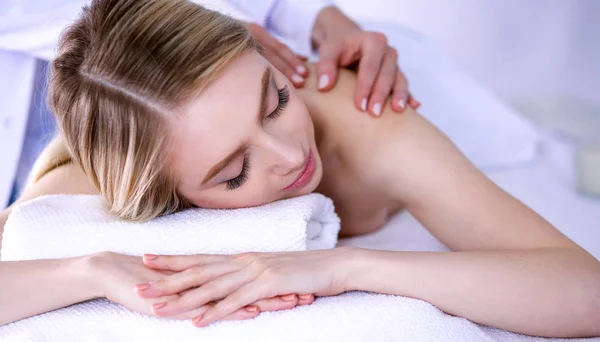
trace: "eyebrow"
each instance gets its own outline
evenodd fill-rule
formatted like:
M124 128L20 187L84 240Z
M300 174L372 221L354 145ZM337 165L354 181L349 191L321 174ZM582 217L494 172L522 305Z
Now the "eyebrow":
M247 144L241 144L236 150L231 153L226 157L211 168L200 185L204 185L209 182L226 167L238 156L245 150ZM267 92L269 84L271 77L271 71L269 67L266 67L261 79L261 89L259 111L258 110L257 120L260 122L263 115L266 109L266 102Z

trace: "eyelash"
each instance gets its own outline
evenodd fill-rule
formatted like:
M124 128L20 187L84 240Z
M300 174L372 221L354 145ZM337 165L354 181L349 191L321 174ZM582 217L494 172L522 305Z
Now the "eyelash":
M278 118L286 107L289 101L290 95L290 93L287 85L282 88L278 90L278 104L275 110L265 118L269 119L274 119Z
M289 102L290 95L289 90L287 85L282 88L278 90L278 104L275 110L265 118L272 120L278 118L286 107ZM244 155L243 165L240 174L236 177L228 181L227 182L227 190L234 190L242 186L246 181L248 177L249 163L248 156Z
M244 184L248 177L249 165L249 161L246 153L244 156L242 169L240 174L236 177L228 181L227 182L227 190L233 190L238 188Z

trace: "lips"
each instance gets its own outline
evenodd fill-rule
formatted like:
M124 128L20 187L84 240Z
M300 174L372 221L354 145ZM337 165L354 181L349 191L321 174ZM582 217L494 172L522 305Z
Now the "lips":
M308 159L305 168L299 176L292 184L285 188L285 190L291 190L300 188L308 184L311 179L315 169L315 163L313 154L311 149L309 153Z

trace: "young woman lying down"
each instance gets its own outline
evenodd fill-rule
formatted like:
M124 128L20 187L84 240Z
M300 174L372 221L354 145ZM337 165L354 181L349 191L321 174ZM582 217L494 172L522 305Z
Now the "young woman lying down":
M222 319L249 319L263 312L312 303L314 296L332 296L352 289L413 297L430 302L441 310L483 324L530 335L564 337L600 335L600 263L529 208L496 186L475 168L439 130L410 108L396 115L386 106L379 120L360 113L351 101L356 80L352 71L340 71L337 87L325 94L312 87L318 81L309 79L303 89L296 91L286 78L261 56L245 25L184 0L95 0L63 35L52 69L49 99L62 133L47 149L38 164L38 174L19 201L54 193L100 193L109 210L124 220L144 221L190 207L235 208L259 205L316 191L333 199L342 223L342 237L375 232L398 210L406 209L453 252L415 252L381 251L347 247L319 251L223 255L156 256L134 257L109 252L60 260L0 262L0 324L4 324L94 298L105 297L135 311L167 318L188 319L200 327ZM2 213L2 227L9 211Z

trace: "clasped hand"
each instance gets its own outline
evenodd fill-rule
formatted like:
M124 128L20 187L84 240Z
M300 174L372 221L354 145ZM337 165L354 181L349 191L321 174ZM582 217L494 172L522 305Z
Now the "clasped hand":
M172 274L150 282L135 285L135 292L139 297L152 301L151 310L157 317L184 318L191 318L195 326L205 326L217 320L254 318L261 311L270 311L268 303L262 301L279 301L271 304L271 309L277 310L312 303L313 295L320 296L335 295L346 291L346 279L342 270L343 263L348 257L349 248L337 248L331 250L270 253L246 253L234 255L210 255L206 254L183 256L167 256L145 255L143 259L144 264L156 272L168 272ZM292 302L285 307L281 306L281 299L294 298L297 294L299 299L297 303ZM261 301L266 310L260 309Z

